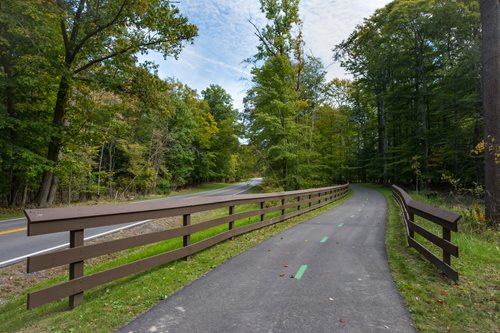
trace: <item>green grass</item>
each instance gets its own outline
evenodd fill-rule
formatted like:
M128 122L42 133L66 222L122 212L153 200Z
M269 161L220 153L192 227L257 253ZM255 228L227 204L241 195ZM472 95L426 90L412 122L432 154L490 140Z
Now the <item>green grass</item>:
M23 210L21 209L15 209L1 208L0 211L0 223L1 221L1 220L5 220L19 218L24 216Z
M498 232L484 229L479 231L466 225L471 221L465 221L459 225L459 233L452 233L452 242L459 247L459 259L452 257L452 266L460 273L460 280L456 285L443 276L440 272L413 249L407 246L406 237L401 215L393 199L389 188L375 187L386 197L389 209L386 242L389 261L393 276L414 320L415 326L420 332L500 332L499 322L498 291L500 284L500 253ZM432 223L418 218L417 223L440 236L441 229ZM440 257L441 253L436 247L417 235L417 240ZM432 204L434 203L412 194L413 198ZM441 207L447 209L451 207Z
M94 203L104 204L119 203L144 200L165 197L172 197L182 195L193 194L201 192L219 189L234 185L230 183L207 183L201 185L180 190L174 191L167 195L160 195L140 196L136 197L132 200L120 199L113 200L109 199L104 199L99 201L79 202L75 202L69 205L86 205ZM0 220L14 219L15 218L24 217L23 208L15 208L11 209L7 208L0 208ZM58 207L69 206L66 204L62 204L60 205L55 205ZM258 193L257 191L252 193Z
M241 252L286 229L323 212L349 199L352 194L348 194L345 198L309 213L237 237L233 240L228 240L196 254L188 261L181 260L138 274L118 280L85 292L84 304L70 312L67 307L67 299L51 303L29 311L25 309L26 305L26 293L67 279L67 276L61 276L44 282L25 292L23 296L14 298L0 308L0 332L97 332L110 331L123 325L161 300ZM177 248L182 245L179 238L123 252L121 257L111 261L94 265L86 265L85 274L89 274ZM193 243L227 230L227 225L221 225L192 235ZM258 217L237 220L234 226L239 227L257 221ZM236 212L255 209L257 205L242 205L236 207ZM227 209L211 212L210 219L227 214ZM266 214L266 218L281 214L278 212Z
M208 191L213 190L224 188L235 184L227 183L207 183L194 187L171 192L168 196L169 197L181 195L192 194L200 192Z

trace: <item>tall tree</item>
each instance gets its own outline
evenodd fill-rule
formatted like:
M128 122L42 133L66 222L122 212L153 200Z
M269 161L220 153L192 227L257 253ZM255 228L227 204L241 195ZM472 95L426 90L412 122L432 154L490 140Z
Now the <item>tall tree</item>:
M43 162L37 151L47 139L47 119L50 115L54 96L53 91L57 88L54 68L56 55L62 50L58 47L56 36L57 32L54 7L40 1L1 1L0 6L0 162L0 193L8 192L9 205L13 205L22 197L20 201L27 202L27 189L33 182Z
M234 108L232 104L232 98L221 86L212 84L202 92L203 99L208 104L210 112L213 116L218 128L218 132L213 144L212 149L216 155L215 166L218 180L226 181L229 180L234 181L236 176L233 155L237 154L239 143L238 139L239 133L237 121L238 112Z
M190 24L169 1L154 0L144 1L123 0L119 1L65 0L55 2L59 8L59 20L61 40L65 49L58 68L60 77L52 119L53 131L48 145L47 158L50 164L48 169L44 173L37 200L40 205L50 204L53 199L59 181L52 168L60 159L63 131L68 102L72 89L74 79L83 77L97 66L109 63L118 58L123 58L139 52L154 50L162 52L165 56L172 55L177 56L182 48L183 42L192 40L197 32L196 27Z
M417 182L425 187L429 184L442 182L442 177L452 176L465 184L478 183L478 166L483 161L470 152L478 142L483 120L480 114L478 53L480 44L478 7L476 1L470 0L457 1L433 0L397 0L378 10L352 33L348 38L335 48L336 57L342 60L341 65L354 75L356 89L360 92L354 95L369 97L363 100L374 102L363 107L369 115L373 106L377 108L378 128L377 138L378 148L371 160L378 161L381 181Z
M482 83L483 93L483 103L485 122L485 186L486 190L485 197L486 217L497 226L500 225L500 112L500 2L497 0L481 0L481 18L483 39L482 56L482 67L483 79Z
M266 172L268 180L274 181L276 186L288 189L298 188L300 182L299 171L299 140L300 133L298 119L301 107L299 104L300 74L303 67L301 48L303 44L300 33L299 0L261 0L261 10L265 15L268 21L265 27L260 29L255 26L256 34L260 41L255 55L250 61L257 66L252 69L254 87L247 94L245 112L251 141L260 147L265 154Z

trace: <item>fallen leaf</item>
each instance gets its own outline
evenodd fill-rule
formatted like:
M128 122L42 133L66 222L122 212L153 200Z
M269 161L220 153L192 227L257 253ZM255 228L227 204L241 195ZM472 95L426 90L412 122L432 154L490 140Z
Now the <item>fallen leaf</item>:
M437 299L436 301L441 304L444 304L446 302L442 299Z
M448 291L443 289L444 290L440 290L440 294L443 295L448 295Z
M285 264L285 265L282 266L286 268L289 266Z
M286 274L281 274L278 276L282 277Z
M294 275L290 275L290 278L294 278Z
M343 324L345 324L347 321L343 319L340 319L339 322Z

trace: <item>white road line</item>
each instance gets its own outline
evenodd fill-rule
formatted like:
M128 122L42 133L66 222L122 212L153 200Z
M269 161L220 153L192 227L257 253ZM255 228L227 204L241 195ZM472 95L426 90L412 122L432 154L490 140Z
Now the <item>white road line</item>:
M233 194L233 195L237 195L243 192L245 192L249 190L249 189L253 187L254 186L251 186L238 192Z
M1 267L8 264L13 263L34 255L40 254L61 248L69 246L69 242L64 244L60 245L46 249L35 252L15 258L0 262L0 267ZM85 238L85 240L89 240L103 236L109 234L122 230L136 226L151 221L151 219L147 220L145 220L133 223L133 224L114 229L101 233L91 236Z
M5 220L0 220L0 223L4 222L8 222L21 220L25 220L27 218L23 217L22 218L18 218Z

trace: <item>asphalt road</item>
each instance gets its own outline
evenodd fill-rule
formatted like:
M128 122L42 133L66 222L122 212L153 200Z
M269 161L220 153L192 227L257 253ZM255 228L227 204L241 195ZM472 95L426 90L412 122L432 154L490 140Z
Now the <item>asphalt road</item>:
M348 332L416 332L411 326L411 317L404 306L391 275L387 260L385 245L386 202L383 196L374 190L355 186L353 198L325 213L285 231L231 259L165 300L121 329L119 333L140 332Z
M69 232L64 232L37 236L27 237L26 232L27 222L26 218L13 219L0 221L0 268L24 260L27 256L52 250L68 246L69 238ZM261 178L255 178L249 181L214 190L170 197L148 200L145 201L168 201L206 196L233 195L244 192L252 187L257 185L261 182ZM85 239L90 239L114 232L125 228L129 228L139 224L145 223L148 221L139 221L135 222L117 225L94 228L85 230ZM132 202L129 204L136 204L139 202Z

